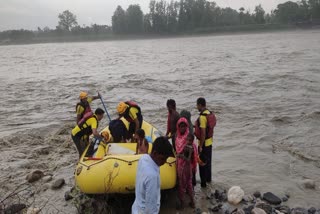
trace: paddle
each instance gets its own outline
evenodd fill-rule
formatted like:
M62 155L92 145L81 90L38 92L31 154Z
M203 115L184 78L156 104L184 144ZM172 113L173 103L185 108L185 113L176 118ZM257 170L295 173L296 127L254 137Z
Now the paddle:
M106 106L100 93L98 91L98 95L101 101L106 112L109 119L109 122L111 122L111 119L106 107Z

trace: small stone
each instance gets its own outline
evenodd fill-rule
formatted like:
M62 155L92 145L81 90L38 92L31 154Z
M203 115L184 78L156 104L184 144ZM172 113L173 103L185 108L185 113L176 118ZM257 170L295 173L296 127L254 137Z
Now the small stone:
M263 209L255 207L251 212L251 214L266 214L266 213Z
M257 191L253 193L254 197L259 198L261 198L261 193L258 191Z
M271 214L273 209L271 205L264 203L266 202L260 201L256 203L256 207L259 208L263 209L267 214Z
M36 208L30 207L29 209L28 207L27 214L36 214L40 213L41 209L40 211L40 208Z
M263 199L271 204L277 205L282 203L281 199L272 193L270 192L265 193L263 195Z
M201 214L202 212L203 211L199 208L196 208L195 213L197 214Z
M291 213L290 212L290 208L289 207L284 205L279 205L281 206L276 206L275 209L282 213L287 214Z
M240 188L242 187L236 186L234 186L230 188L228 192L228 202L231 204L235 205L239 204L242 200L244 196L244 191Z
M42 191L44 192L50 188L50 184L46 183L47 184L42 185L41 190Z
M70 191L66 191L64 197L66 201L73 199L73 197Z
M207 214L207 212L203 212L200 214Z
M317 211L316 208L312 207L308 209L308 213L311 214L317 213L315 212Z
M243 209L245 213L246 214L251 214L251 211L255 208L253 207L255 206L251 205L248 207L243 208Z
M218 205L212 207L211 210L213 212L217 212L221 209L223 205L222 204L218 204Z
M316 185L314 180L309 179L305 179L304 181L303 179L303 184L305 188L310 189L315 189Z
M294 208L291 210L291 214L308 214L308 212L305 208L297 207L298 208Z
M253 196L249 195L245 195L243 198L244 201L247 202L252 202L254 200Z
M51 181L52 180L52 176L50 175L46 175L48 176L44 176L42 179L44 183L45 182L46 183Z
M288 201L288 199L285 195L283 198L282 196L282 202L284 202Z
M280 211L275 209L275 213L278 214L285 214L281 212Z
M65 181L62 177L61 179L58 179L52 184L51 189L58 189L62 187L65 183Z
M39 170L36 170L32 172L26 176L26 180L30 183L34 182L40 179L44 176L44 173L43 172Z

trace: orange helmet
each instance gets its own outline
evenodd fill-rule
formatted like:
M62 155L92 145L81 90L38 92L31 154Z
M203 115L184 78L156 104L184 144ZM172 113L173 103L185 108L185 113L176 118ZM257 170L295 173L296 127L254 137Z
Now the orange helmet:
M120 102L117 107L117 111L119 115L120 114L126 113L125 112L128 107L128 105L124 102Z
M88 94L87 92L83 92L83 90L80 94L79 98L82 99L83 99L87 98Z
M105 142L109 142L110 140L110 135L108 131L106 130L102 132L101 135L105 141Z

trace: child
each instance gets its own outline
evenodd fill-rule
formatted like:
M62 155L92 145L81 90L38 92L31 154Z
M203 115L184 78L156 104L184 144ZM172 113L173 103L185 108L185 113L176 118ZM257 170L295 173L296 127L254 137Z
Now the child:
M178 195L180 202L180 206L177 208L183 208L184 199L184 194L186 191L190 198L190 204L189 202L190 207L194 208L195 206L194 199L194 195L192 183L193 172L195 169L196 164L195 151L195 147L193 143L194 137L192 134L189 134L189 124L185 118L180 118L177 123L177 134L176 141L177 163L178 185Z
M137 141L136 154L148 154L149 144L145 138L145 133L143 129L138 129L136 132L135 137L136 143Z

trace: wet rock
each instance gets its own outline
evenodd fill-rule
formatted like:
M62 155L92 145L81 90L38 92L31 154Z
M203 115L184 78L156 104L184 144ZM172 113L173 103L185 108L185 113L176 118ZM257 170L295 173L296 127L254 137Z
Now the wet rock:
M239 209L237 208L230 213L232 214L245 214L245 211L243 209Z
M29 209L28 207L27 214L36 214L40 213L41 209L40 211L40 208L36 208L30 207Z
M227 199L228 197L228 202L234 205L235 205L239 204L242 200L244 195L244 191L238 186L234 186L229 189Z
M221 209L223 205L222 204L218 204L218 205L212 207L209 209L213 212L218 212L220 209L221 211Z
M203 211L199 208L196 208L195 213L196 214L201 214L202 212Z
M45 182L46 183L51 181L52 180L52 176L50 175L46 175L48 176L44 176L42 179L44 183Z
M279 211L279 210L275 210L275 213L278 214L285 214Z
M283 198L282 196L282 202L284 202L288 201L288 199L285 195Z
M251 206L243 208L243 209L245 213L246 214L251 214L251 212L254 208L254 207L252 204Z
M73 199L73 195L72 197L71 191L66 191L64 197L66 201Z
M30 183L34 182L40 179L44 176L44 173L43 172L39 170L36 170L32 172L26 176L26 180Z
M254 197L259 198L261 198L261 193L258 191L257 191L253 193Z
M256 207L251 211L251 214L266 214L266 213L263 209Z
M289 207L284 205L279 205L281 206L276 206L275 209L282 213L286 214L290 214L291 211Z
M264 203L266 202L260 201L256 203L256 207L259 208L263 209L267 214L272 214L272 211L273 209L271 205Z
M286 194L285 195L289 200L290 196L288 193Z
M316 185L314 180L308 179L306 179L302 181L305 188L310 189L315 189Z
M294 208L291 210L291 214L308 214L308 212L305 208L297 207L298 208Z
M5 212L3 213L8 214L18 213L27 207L26 206L25 204L24 204L13 204L11 205L3 211Z
M279 197L270 192L265 193L263 195L263 199L271 204L272 204L276 205L281 204L282 201L281 200Z
M243 198L244 201L247 202L253 202L254 200L253 196L249 195L245 195Z
M311 214L315 214L317 210L315 209L317 208L312 207L308 209L308 213Z
M65 180L63 178L59 178L61 179L58 179L52 184L51 189L58 189L62 187L65 183Z

